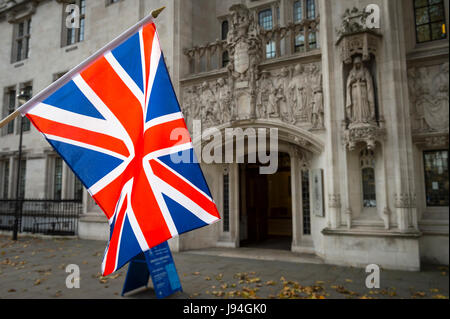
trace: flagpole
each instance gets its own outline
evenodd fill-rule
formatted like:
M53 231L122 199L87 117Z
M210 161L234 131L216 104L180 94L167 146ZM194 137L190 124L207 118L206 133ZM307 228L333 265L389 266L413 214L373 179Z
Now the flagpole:
M161 8L154 10L147 16L125 31L106 45L97 51L91 56L79 64L49 86L37 94L27 102L18 108L12 113L0 121L0 128L1 128L16 118L20 114L25 114L37 103L44 100L64 85L71 80L74 75L78 73L106 52L117 46L131 35L138 31L141 26L157 18L160 13L165 9L165 5Z

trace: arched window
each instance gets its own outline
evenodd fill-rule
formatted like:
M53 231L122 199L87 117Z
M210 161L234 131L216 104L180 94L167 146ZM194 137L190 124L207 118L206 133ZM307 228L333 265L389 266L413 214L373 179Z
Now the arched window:
M271 30L273 27L273 22L272 11L271 9L267 9L259 12L258 16L259 18L259 24L263 30Z
M375 161L374 152L371 150L365 149L360 152L360 161L362 180L363 205L364 208L377 207L376 200L376 195L375 172Z
M224 51L222 55L222 67L226 67L228 65L229 61L229 55L228 51Z
M222 23L221 30L221 36L222 40L226 40L227 38L228 33L229 29L229 25L228 20L224 20Z
M302 20L303 20L303 0L299 0L294 2L294 6L293 10L294 16L294 23L298 22Z
M314 49L317 48L317 45L316 32L310 32L309 35L309 47L310 49Z
M315 2L314 0L307 0L306 4L307 10L307 19L315 19L316 15Z

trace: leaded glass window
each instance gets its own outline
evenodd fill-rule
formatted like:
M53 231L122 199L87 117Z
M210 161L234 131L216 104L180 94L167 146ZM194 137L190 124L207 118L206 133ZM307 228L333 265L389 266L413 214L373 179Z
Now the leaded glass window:
M416 41L419 43L427 42L436 40L445 39L446 35L445 12L443 0L414 0L415 27L416 29Z
M271 30L273 27L273 20L272 13L271 9L265 9L267 10L260 11L259 14L259 25L265 30Z
M303 234L306 235L310 235L311 233L311 228L310 207L310 193L309 191L310 187L309 175L309 171L303 169L302 174L302 192L303 224Z
M305 43L304 38L305 40L304 34L298 34L295 38L295 52L304 52L305 48Z
M276 46L274 41L269 41L266 45L266 58L268 59L275 58L276 54Z
M221 32L221 36L222 40L226 40L227 38L228 33L229 29L229 24L227 20L224 20L222 23Z
M298 22L302 20L303 18L303 0L298 0L300 1L295 1L294 4L293 13L294 11L294 22Z
M360 154L360 161L362 181L363 206L365 208L377 207L376 198L375 170L375 162L374 151L367 149L363 149Z
M315 2L314 0L307 0L306 7L307 5L307 18L310 19L315 19L316 15Z
M223 176L223 231L225 232L229 232L230 225L229 214L229 175L230 174L226 173Z
M448 150L439 150L437 151L428 151L424 152L424 163L425 179L426 201L427 206L449 206L449 185L448 162Z

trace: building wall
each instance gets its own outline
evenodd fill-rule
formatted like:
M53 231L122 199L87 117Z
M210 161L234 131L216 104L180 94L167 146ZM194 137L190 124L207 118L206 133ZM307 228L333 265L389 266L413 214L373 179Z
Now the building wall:
M156 22L166 63L190 129L197 104L202 115L207 105L204 83L215 93L216 113L229 113L230 118L214 121L200 116L204 129L215 126L222 130L233 127L279 128L281 148L291 156L293 230L292 251L318 254L330 263L361 266L378 261L387 268L420 269L420 261L448 264L448 207L426 207L423 150L448 149L448 120L437 127L421 128L417 101L432 101L420 105L430 112L449 112L446 108L439 108L432 90L435 83L448 100L448 39L416 44L413 1L363 0L330 1L316 0L317 47L300 53L291 51L291 38L278 29L273 32L283 38L277 44L276 58L268 59L249 53L250 72L254 72L256 80L246 72L241 79L233 78L235 63L223 68L220 64L223 50L234 50L235 38L221 39L221 22L227 18L231 25L233 14L230 7L243 3L255 19L259 10L271 8L274 13L274 26L287 27L293 20L293 1L181 0L164 1L124 0L107 6L105 1L87 1L85 40L69 46L61 46L61 33L63 21L63 5L61 1L43 0L33 8L30 1L23 1L13 8L6 7L6 1L0 1L0 90L26 82L32 81L34 95L52 83L56 74L68 71L154 9L167 6ZM353 64L345 63L345 39L360 33L347 33L342 37L335 31L343 28L342 14L355 7L361 10L370 4L376 4L380 9L380 36L374 36L368 46L372 54L365 63L373 77L376 88L375 95L379 116L374 139L375 176L377 208L363 208L360 161L360 151L369 146L368 142L361 139L352 140L346 117L346 81ZM295 66L302 66L300 81L306 80L305 88L320 80L320 91L323 95L323 126L315 127L310 118L292 122L288 119L265 117L251 114L264 90L261 78L263 70L274 83L294 82ZM228 170L230 178L230 231L223 231L223 219L215 224L183 235L170 241L171 249L182 250L219 246L239 247L239 165L202 164L202 168L219 210L223 216L223 173ZM52 180L51 157L56 155L39 133L33 128L24 134L23 149L27 159L26 198L44 198L51 195ZM302 235L302 219L300 171L305 168L309 170L321 169L323 173L323 217L311 213L311 235ZM107 240L107 223L100 210L85 192L84 216L80 221L80 237ZM32 27L29 58L15 63L11 63L12 38L15 19L19 19L27 12L31 13ZM0 160L14 158L18 145L18 134L0 136ZM218 79L223 79L231 91L231 105L220 100ZM10 173L10 193L13 197L15 164L11 160ZM257 88L254 94L244 86L246 81ZM446 17L447 27L449 2L445 0ZM214 58L208 64L208 53ZM311 101L317 96L309 92ZM282 75L287 68L289 75ZM242 82L237 86L231 81ZM264 50L263 40L260 50Z

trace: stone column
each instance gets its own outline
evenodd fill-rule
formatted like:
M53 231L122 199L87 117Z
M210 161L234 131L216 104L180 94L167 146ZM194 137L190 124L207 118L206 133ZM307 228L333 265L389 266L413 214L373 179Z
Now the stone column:
M230 230L231 240L234 241L234 247L239 247L240 241L240 235L239 237L240 229L240 211L239 202L240 202L239 198L240 194L239 175L239 164L235 163L229 164L229 170L230 178L229 182L230 188L229 186L230 194L229 192L230 200Z
M382 55L385 60L378 64L382 75L382 81L389 84L384 86L381 101L384 106L387 133L386 156L390 156L393 169L389 175L393 176L394 184L390 192L395 194L395 211L397 215L397 220L399 231L406 232L417 218L415 208L415 194L412 135L409 120L410 116L409 97L407 83L407 68L405 58L406 54L403 21L403 10L401 2L384 0L381 10L387 32L384 33L384 42L390 44L384 46Z
M338 73L333 71L339 70L339 54L336 50L334 42L334 27L329 19L320 19L320 28L322 31L320 35L320 39L323 54L322 59L323 88L324 100L324 125L326 129L326 133L325 137L326 141L325 155L326 159L325 170L325 193L325 197L328 204L328 210L326 214L329 227L334 229L339 227L341 223L341 207L339 182L341 177L339 173L339 152L341 145L339 138L340 134L340 121L343 119L338 115L343 113L343 107L341 99L336 96L336 93L339 88L336 83L341 83L342 79ZM333 16L331 5L325 0L319 0L320 17L329 17ZM307 39L305 36L305 46Z
M300 246L301 239L302 221L302 198L301 175L301 165L299 155L297 150L292 147L289 153L291 161L291 184L292 212L292 249L294 250L295 247Z

